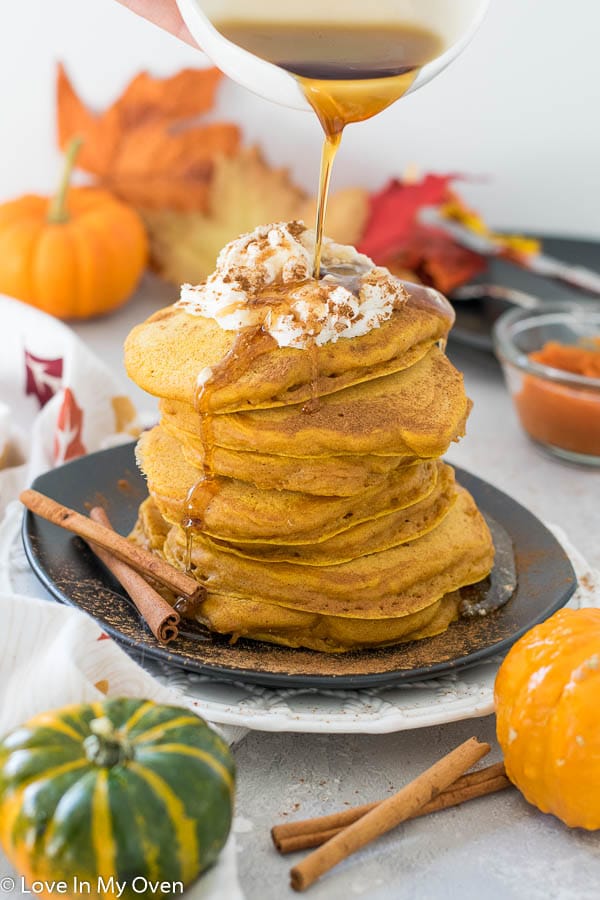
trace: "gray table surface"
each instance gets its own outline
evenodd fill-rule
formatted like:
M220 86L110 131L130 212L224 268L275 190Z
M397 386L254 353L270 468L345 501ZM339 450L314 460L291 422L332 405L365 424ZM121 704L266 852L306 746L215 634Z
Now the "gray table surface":
M568 829L559 822L534 810L513 789L458 808L406 824L341 865L309 890L314 900L335 900L358 896L382 900L539 900L598 900L600 896L600 834ZM279 857L270 845L269 829L276 822L316 815L385 797L472 734L493 744L493 759L499 758L492 716L443 726L381 736L250 733L236 749L239 778L236 828L241 882L248 900L275 900L295 896L288 886L288 870L294 858ZM508 492L542 519L560 524L591 564L600 569L600 472L567 465L541 454L521 432L497 363L491 356L450 343L449 356L465 375L467 390L474 403L466 437L447 454L449 459ZM175 291L148 278L130 303L113 316L74 326L80 337L113 368L140 409L153 409L155 404L128 382L122 364L122 342L132 325L175 298Z

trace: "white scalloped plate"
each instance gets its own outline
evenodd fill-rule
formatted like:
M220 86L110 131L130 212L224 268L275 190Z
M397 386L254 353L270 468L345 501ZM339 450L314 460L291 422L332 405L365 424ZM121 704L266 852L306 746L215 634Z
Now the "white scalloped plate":
M177 668L155 660L145 659L143 665L158 681L178 692L181 701L214 723L241 726L255 730L282 732L359 733L385 733L442 724L463 719L481 717L493 713L493 689L500 658L438 678L403 686L342 691L318 691L314 689L274 689L255 685L218 683L211 678ZM591 569L560 528L548 525L568 553L579 580L579 587L567 606L572 607L600 606L600 574Z
M336 733L384 733L432 725L489 714L493 709L492 690L499 661L412 685L351 691L338 690L325 692L309 688L282 690L253 685L218 683L207 677L177 669L153 660L143 664L162 684L176 690L180 695L182 703L192 706L199 714L215 723L243 726L251 729L269 731Z

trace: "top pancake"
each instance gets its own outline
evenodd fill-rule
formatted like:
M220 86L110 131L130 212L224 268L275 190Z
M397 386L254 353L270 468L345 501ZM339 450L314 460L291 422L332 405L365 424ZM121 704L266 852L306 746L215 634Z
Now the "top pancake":
M314 395L325 396L347 387L410 367L425 355L435 343L446 338L455 318L452 308L442 295L428 288L405 283L410 298L389 319L363 336L331 342L315 348L315 355L303 349L274 347L251 361L245 372L238 372L231 382L211 389L207 409L217 413L269 408L304 402ZM143 389L154 396L195 405L198 375L207 367L214 367L233 349L237 336L235 332L223 330L215 320L190 314L174 305L157 312L132 330L125 343L125 363L128 375ZM316 383L312 382L315 367L319 374Z

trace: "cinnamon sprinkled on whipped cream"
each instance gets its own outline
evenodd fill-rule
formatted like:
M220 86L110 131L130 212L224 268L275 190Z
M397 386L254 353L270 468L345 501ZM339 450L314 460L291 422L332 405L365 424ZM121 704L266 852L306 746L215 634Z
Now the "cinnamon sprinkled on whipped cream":
M183 285L178 306L190 314L215 319L223 330L238 331L246 327L260 325L283 347L304 348L311 342L320 345L366 334L391 317L394 310L406 302L408 296L402 285L384 268L376 267L370 258L357 252L355 248L323 239L322 268L331 273L317 281L312 278L315 232L308 229L300 221L262 226L226 245L219 255L215 271L201 286Z

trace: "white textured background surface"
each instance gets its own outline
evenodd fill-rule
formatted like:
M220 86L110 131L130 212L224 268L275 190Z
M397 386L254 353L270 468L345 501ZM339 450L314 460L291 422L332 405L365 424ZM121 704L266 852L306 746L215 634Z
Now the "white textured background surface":
M600 238L600 119L599 108L600 60L600 4L595 0L493 0L491 11L471 46L441 77L364 126L349 128L333 179L338 185L354 183L375 187L413 162L426 169L461 171L486 178L462 191L495 225ZM131 76L144 67L164 76L186 65L204 65L202 55L139 19L111 0L0 0L0 200L26 190L49 190L54 183L59 162L54 146L54 62L63 59L87 101L103 106L112 100ZM319 128L308 114L277 108L229 83L220 94L220 110L243 124L248 140L261 139L273 161L289 165L302 183L311 188L315 185L319 151Z

